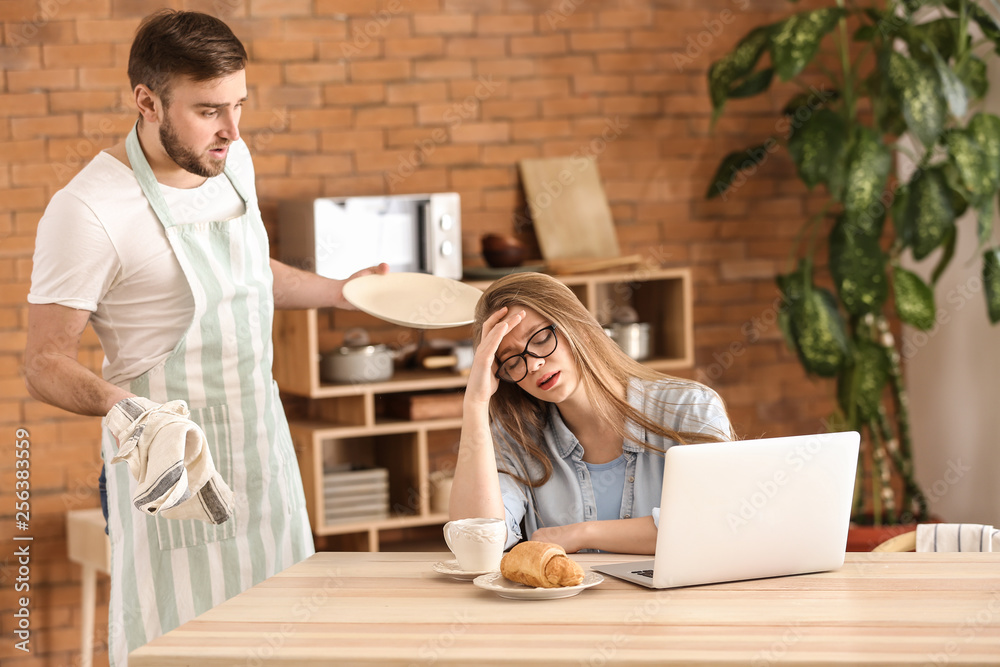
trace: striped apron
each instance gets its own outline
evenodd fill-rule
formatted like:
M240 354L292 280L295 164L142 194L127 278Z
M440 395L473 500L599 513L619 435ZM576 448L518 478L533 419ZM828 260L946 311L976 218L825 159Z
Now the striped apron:
M129 391L160 403L179 398L188 402L192 419L204 429L215 466L234 493L234 515L219 526L193 520L172 520L144 515L130 504L136 485L127 465L109 465L117 447L113 436L104 428L101 452L108 474L109 534L112 546L109 651L111 666L126 665L129 652L312 554L314 549L305 506L302 484L284 412L271 374L273 297L268 242L253 188L245 189L227 166L225 174L245 203L245 213L236 219L202 224L175 224L133 128L125 143L134 174L165 232L193 293L195 310L191 326L166 360L128 384Z

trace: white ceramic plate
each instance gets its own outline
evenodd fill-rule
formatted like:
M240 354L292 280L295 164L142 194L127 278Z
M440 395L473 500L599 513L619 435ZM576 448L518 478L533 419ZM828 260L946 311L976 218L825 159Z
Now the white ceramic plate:
M495 593L501 597L512 599L522 599L533 600L562 598L575 596L587 588L594 586L603 582L605 577L595 572L587 572L580 585L557 588L535 588L509 581L498 572L477 576L473 581L476 586Z
M359 277L345 284L343 294L346 300L360 310L388 322L402 326L424 329L434 329L466 325L473 322L475 307L482 293L479 289L455 280L422 273L391 273L382 275L376 274Z
M482 575L490 574L490 572L478 571L471 572L462 570L459 565L457 560L451 560L434 563L431 568L436 572L450 577L454 579L465 581L470 581Z

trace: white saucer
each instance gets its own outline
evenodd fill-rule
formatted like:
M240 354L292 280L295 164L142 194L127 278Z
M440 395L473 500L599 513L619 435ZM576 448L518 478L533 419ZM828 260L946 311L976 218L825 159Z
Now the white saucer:
M431 568L436 572L450 577L457 580L466 581L470 581L482 575L494 573L496 571L465 571L460 568L457 560L451 560L434 563Z
M354 279L344 284L343 295L346 300L360 310L388 322L402 326L424 329L434 329L467 325L473 322L475 307L482 294L481 290L456 280L428 274L401 272L403 273L371 274Z
M535 588L509 581L498 572L477 576L473 581L474 585L485 590L491 591L504 598L533 600L566 598L577 595L587 588L594 586L603 582L605 578L600 574L593 572L587 572L581 584L557 588Z

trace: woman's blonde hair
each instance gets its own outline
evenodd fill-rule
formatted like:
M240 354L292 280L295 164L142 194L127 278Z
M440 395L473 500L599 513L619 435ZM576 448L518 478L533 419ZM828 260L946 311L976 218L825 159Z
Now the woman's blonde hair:
M629 404L621 390L634 378L650 381L692 383L657 372L627 356L606 334L596 319L583 305L569 287L548 275L528 272L512 273L496 281L487 288L477 304L473 329L473 336L477 347L481 339L484 320L501 308L528 307L557 326L558 333L568 346L576 363L580 378L597 418L613 425L623 439L635 440L625 425L631 422L649 431L681 444L687 444L732 439L732 433L711 434L675 431L651 419ZM495 434L511 441L496 443L522 460L521 471L542 469L541 475L537 477L502 470L530 487L542 486L551 476L552 464L545 448L542 432L549 414L548 403L532 396L513 383L501 382L490 403L489 411ZM659 450L644 442L635 442L640 446ZM670 405L667 409L684 409L682 405Z

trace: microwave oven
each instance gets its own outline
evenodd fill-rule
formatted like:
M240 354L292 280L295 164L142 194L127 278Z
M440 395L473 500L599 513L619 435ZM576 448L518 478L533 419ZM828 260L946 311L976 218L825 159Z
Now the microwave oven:
M278 218L281 261L326 277L342 279L361 269L385 262L392 272L420 272L456 279L462 279L462 255L460 197L457 193L321 198L279 202Z

